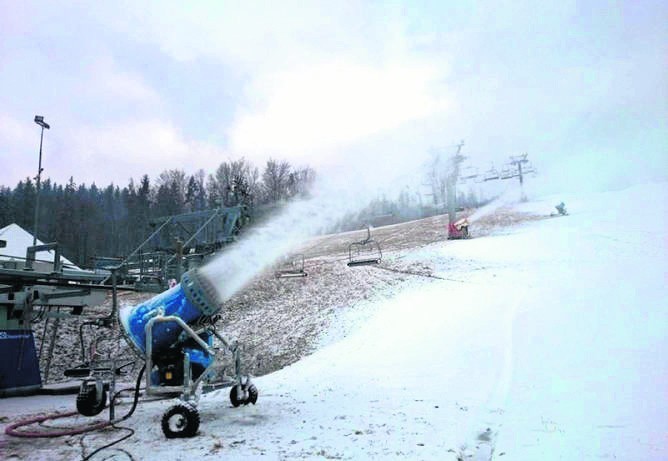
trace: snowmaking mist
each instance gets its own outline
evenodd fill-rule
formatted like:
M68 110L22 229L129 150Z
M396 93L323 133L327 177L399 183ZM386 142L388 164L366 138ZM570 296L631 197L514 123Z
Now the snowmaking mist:
M502 194L484 206L479 208L473 213L467 217L470 224L480 219L493 213L498 209L502 207L518 203L521 199L521 188L517 185L509 185Z
M289 204L281 214L264 224L251 229L243 238L202 268L202 273L213 282L223 300L228 299L250 282L255 276L298 245L305 239L320 232L333 224L348 208L346 203L338 200L336 196L317 197Z
M361 210L382 190L388 190L397 177L407 178L407 169L402 165L396 176L386 175L382 178L371 181L362 173L365 169L330 171L330 177L317 180L311 199L289 203L281 213L266 223L250 229L241 240L230 247L201 269L203 274L212 281L217 288L222 300L227 300L249 283L254 277L309 238L331 229L347 214Z

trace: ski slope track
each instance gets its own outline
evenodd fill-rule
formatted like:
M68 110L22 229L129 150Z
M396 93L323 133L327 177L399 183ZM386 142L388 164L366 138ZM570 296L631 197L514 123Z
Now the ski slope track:
M586 460L591 459L668 460L668 361L665 354L668 349L668 183L655 183L624 190L583 196L558 196L514 206L517 211L546 216L561 199L565 202L571 215L524 222L472 240L440 242L404 252L395 257L431 265L434 277L415 277L390 298L362 306L369 314L336 320L349 323L346 336L290 366L255 380L261 394L257 405L231 409L226 389L202 397L200 408L202 423L197 438L166 440L160 431L159 419L170 401L142 404L127 425L136 431L135 436L118 445L140 459L419 459L450 460ZM4 438L6 459L75 459L82 453L78 438L66 438L62 443L36 442L28 453ZM123 434L109 429L86 437L84 444L92 449ZM120 451L101 452L99 458L127 459ZM61 403L71 408L73 398Z

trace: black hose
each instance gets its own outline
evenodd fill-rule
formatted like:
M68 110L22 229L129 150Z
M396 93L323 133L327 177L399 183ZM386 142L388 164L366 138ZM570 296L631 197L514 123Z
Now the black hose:
M131 417L135 410L139 399L139 394L141 383L142 378L144 373L146 369L146 364L144 364L141 369L138 375L135 386L134 393L134 397L132 406L128 413L119 420L113 420L111 424L123 421ZM114 393L114 398L116 398L123 390Z
M146 369L146 365L144 363L138 375L134 390L133 402L131 408L122 418L111 421L111 426L116 429L122 429L130 432L122 437L96 449L86 456L83 456L82 461L87 461L95 455L103 450L107 449L129 438L134 435L135 431L130 428L122 426L117 426L116 424L126 420L131 417L136 409L138 403L140 391L141 381L144 373ZM116 392L112 397L110 401L111 405L121 393L126 391L129 389L123 389ZM120 450L123 452L133 460L132 454L124 450ZM83 436L81 442L83 449Z
M135 434L134 430L128 427L122 426L118 426L112 423L111 427L115 429L119 429L129 431L126 435L107 444L96 449L88 455L82 457L82 461L88 461L94 456L102 451L111 447L131 437ZM128 456L130 460L134 461L134 458L131 453L126 450L118 448L114 449L120 451ZM83 451L83 442L84 436L80 443Z
M93 321L87 321L80 324L79 329L79 335L81 350L81 360L84 364L88 363L86 360L85 348L83 334L83 328L86 326L90 325L94 325L96 323Z

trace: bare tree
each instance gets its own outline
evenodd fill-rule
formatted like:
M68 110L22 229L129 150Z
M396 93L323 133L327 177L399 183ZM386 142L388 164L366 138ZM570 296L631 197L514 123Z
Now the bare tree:
M443 157L442 153L436 149L432 149L430 153L432 158L428 168L427 177L432 189L433 205L445 204L447 197L447 188L448 178L450 174L450 169L448 164Z
M163 187L169 190L170 198L176 201L175 206L180 209L184 207L187 188L187 181L185 172L182 170L172 169L161 172L157 180L156 184L158 188Z
M244 157L238 160L222 162L214 175L210 175L207 182L207 191L209 195L209 201L211 206L231 206L241 204L251 205L259 191L259 172L257 168L248 162Z
M266 164L262 176L265 193L266 198L268 202L278 202L278 201L289 198L290 174L291 165L286 161L277 161L273 159L269 159Z
M288 185L288 193L289 197L293 197L297 196L303 198L307 198L315 181L315 171L309 167L306 167L293 171L289 174Z

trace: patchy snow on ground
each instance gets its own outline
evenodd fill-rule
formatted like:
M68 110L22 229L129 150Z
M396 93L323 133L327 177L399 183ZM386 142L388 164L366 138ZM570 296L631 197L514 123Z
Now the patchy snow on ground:
M484 236L466 240L429 243L414 249L399 245L376 270L405 276L401 284L387 284L385 296L362 299L356 294L353 310L332 312L326 320L319 350L289 366L255 380L261 394L257 405L231 409L226 388L202 397L199 408L202 420L197 438L166 441L160 429L160 417L171 402L145 402L125 425L136 430L135 436L117 445L140 459L370 459L507 460L596 459L657 460L668 459L668 359L668 241L668 184L662 182L609 193L548 198L495 211L496 216L516 212L546 218L558 201L565 201L570 215L545 219L514 220L513 225L483 232ZM75 459L82 455L78 437L57 441L4 439L0 443L6 459ZM120 431L106 430L87 436L83 444L87 452L123 435ZM285 332L276 327L273 334L291 335L299 321L282 311ZM0 402L3 423L16 414L16 398ZM97 456L125 459L121 452L109 450ZM335 280L329 289L346 290Z

